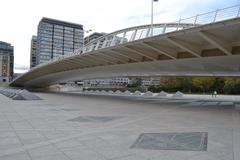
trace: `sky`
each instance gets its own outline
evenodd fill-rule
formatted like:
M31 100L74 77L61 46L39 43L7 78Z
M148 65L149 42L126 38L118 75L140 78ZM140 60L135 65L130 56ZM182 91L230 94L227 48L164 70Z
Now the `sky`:
M146 24L150 24L151 6L151 0L1 0L0 5L0 41L4 41L10 43L14 46L14 72L19 73L25 72L29 70L30 60L30 44L32 35L37 35L37 26L42 17L46 17L82 24L85 30L91 29L94 32L103 32L110 33L114 31L134 26ZM177 21L181 18L185 18L193 16L197 14L211 11L235 5L240 4L240 0L158 0L158 2L154 2L154 23L173 22Z

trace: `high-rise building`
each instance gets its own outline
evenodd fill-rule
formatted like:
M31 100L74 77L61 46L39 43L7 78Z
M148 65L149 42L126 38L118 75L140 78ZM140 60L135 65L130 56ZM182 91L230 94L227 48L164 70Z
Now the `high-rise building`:
M32 36L31 43L30 59L30 68L35 67L37 63L36 62L37 48L37 36Z
M83 26L79 24L71 23L53 19L47 18L42 18L38 26L37 41L37 64L43 63L48 61L54 58L58 57L62 55L66 55L70 54L74 52L74 50L81 48L83 44L83 36L84 38Z
M14 64L14 48L11 44L4 42L0 41L0 81L4 82L8 82L12 80L13 78L13 74L14 74L13 70Z
M103 33L95 32L93 33L88 36L84 38L84 44L86 44L98 38L107 34L108 33L105 33L101 32Z

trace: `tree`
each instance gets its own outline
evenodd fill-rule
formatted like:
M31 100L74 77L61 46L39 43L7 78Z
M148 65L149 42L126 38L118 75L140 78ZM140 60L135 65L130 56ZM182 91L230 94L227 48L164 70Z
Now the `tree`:
M190 77L177 77L176 81L177 81L176 87L177 87L176 89L180 91L185 92L191 93L192 87L192 78Z
M209 92L211 88L215 82L215 78L213 77L194 77L192 81L193 86L197 88L200 88L203 93Z
M137 78L133 80L132 84L128 84L130 85L126 86L131 88L132 87L137 88L135 87L140 87L142 83L142 79L141 78Z
M176 77L162 77L160 80L160 85L163 90L170 92L174 92L176 90L177 82Z
M149 91L156 92L163 90L167 92L174 92L178 91L192 93L192 92L197 93L201 92L205 93L209 93L215 91L219 93L232 94L240 94L240 78L232 78L212 77L162 77L160 80L160 86L151 86L149 87Z
M218 91L218 93L223 93L224 91L223 92L224 89L224 85L225 83L224 80L225 82L224 78L220 77L216 77L214 83L210 89L211 90L213 91L214 90Z
M225 78L224 81L224 85L223 89L224 93L229 94L240 94L240 78Z

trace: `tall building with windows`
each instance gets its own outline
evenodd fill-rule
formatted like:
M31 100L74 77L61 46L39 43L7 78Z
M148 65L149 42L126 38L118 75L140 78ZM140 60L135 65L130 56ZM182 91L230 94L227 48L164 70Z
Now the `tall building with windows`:
M42 18L38 26L37 41L37 64L43 63L48 61L54 58L58 57L62 55L67 55L73 53L73 51L82 47L84 34L82 25L63 21L47 18Z
M36 62L37 48L37 36L32 36L31 43L30 59L30 68L32 68L36 66L37 62Z
M101 32L103 33L95 32L93 33L88 36L84 38L84 44L86 44L92 41L97 39L102 36L106 35L108 33L105 33Z
M13 72L14 62L14 48L11 44L4 42L0 41L0 81L3 82L8 82L12 80L13 78L14 70Z

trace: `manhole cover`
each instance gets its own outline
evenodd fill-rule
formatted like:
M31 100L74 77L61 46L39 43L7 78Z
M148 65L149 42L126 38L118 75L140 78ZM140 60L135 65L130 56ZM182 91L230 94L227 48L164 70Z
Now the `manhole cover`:
M131 148L137 148L155 150L174 150L193 151L206 151L207 149L207 138L208 136L207 132L190 132L186 133L145 133L141 134L135 143Z
M98 122L103 123L115 120L119 118L119 117L102 116L101 116L81 116L74 118L67 121L82 122Z

